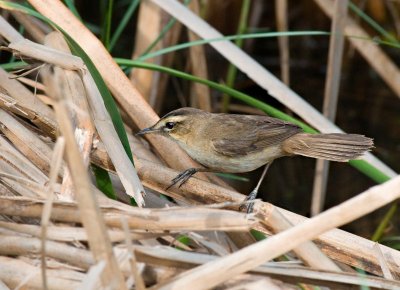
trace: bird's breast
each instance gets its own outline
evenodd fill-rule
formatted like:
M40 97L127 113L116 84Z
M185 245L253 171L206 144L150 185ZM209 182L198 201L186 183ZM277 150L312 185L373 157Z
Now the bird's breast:
M199 142L196 144L188 144L185 142L177 142L188 154L192 158L204 166L217 172L239 173L252 171L272 161L277 158L283 155L280 146L271 146L259 151L244 155L236 156L226 156L215 151L210 144Z

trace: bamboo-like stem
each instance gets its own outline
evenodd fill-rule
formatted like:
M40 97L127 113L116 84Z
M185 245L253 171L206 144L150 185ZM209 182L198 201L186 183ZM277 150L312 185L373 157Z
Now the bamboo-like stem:
M249 14L251 1L249 0L243 0L242 2L241 13L239 21L237 30L237 34L244 34L247 29L248 16ZM237 73L237 68L234 63L230 63L228 69L226 79L226 85L233 88ZM228 110L230 102L230 98L232 98L228 95L224 94L223 96L222 103L222 112L226 113ZM235 42L236 46L240 48L243 46L244 40L242 39L237 39Z
M288 86L290 85L290 61L289 38L286 36L279 36L278 40L280 55L280 59L281 77L282 81ZM277 25L277 30L283 32L288 31L288 15L287 11L288 9L288 5L287 0L275 0L276 21Z
M367 32L352 19L347 19L344 31L346 35L357 36L357 38L349 38L349 41L375 70L392 90L393 90L398 97L400 97L400 84L398 80L400 76L400 70L396 64L385 54L383 50L372 41L364 41L358 39L371 39ZM327 0L314 0L326 15L332 18L334 9L333 1Z
M191 67L194 75L207 79L208 79L208 75L206 57L205 50L203 46L194 46L190 48L190 53ZM194 95L194 101L197 107L201 109L206 111L211 112L211 103L210 88L204 85L196 83L192 83L192 92ZM200 4L198 0L194 0L190 2L190 8L198 15L200 15ZM199 39L195 34L188 30L189 41L194 41Z
M343 50L344 48L344 28L346 23L348 6L348 0L335 0L335 10L332 22L330 43L328 61L328 66L325 87L323 110L324 116L329 120L335 122L340 83L341 70ZM324 204L328 179L329 167L329 162L321 159L317 159L314 180L311 209L311 215L315 215L321 212Z

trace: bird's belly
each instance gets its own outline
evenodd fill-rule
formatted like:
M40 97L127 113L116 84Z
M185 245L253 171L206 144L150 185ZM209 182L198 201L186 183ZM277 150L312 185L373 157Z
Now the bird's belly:
M202 150L194 148L190 146L182 146L183 148L190 156L192 158L204 166L217 172L239 173L252 171L274 160L274 159L283 155L280 147L276 146L266 148L263 150L258 152L254 152L246 155L232 157L220 154L207 154Z

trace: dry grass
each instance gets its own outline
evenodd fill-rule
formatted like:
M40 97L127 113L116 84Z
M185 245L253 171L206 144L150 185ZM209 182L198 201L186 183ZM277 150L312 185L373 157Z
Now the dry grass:
M336 228L387 204L400 197L400 177L361 193L357 196L311 219L307 219L264 202L256 201L255 214L244 214L236 210L245 197L225 186L216 177L210 179L204 175L191 179L180 188L165 189L178 171L194 164L176 145L156 136L149 139L158 156L129 132L129 141L135 146L133 167L123 150L94 80L81 59L71 55L65 42L58 32L50 32L31 18L17 13L16 18L22 25L28 25L33 40L26 40L0 16L0 33L9 43L8 48L18 55L32 58L39 64L32 79L19 77L0 70L0 224L0 288L49 289L207 289L220 285L221 289L292 289L299 283L342 289L364 285L374 288L400 289L399 252ZM59 25L79 43L90 56L122 109L137 127L144 128L159 118L152 108L117 65L102 45L59 1L30 0L34 7ZM261 84L290 107L300 103L300 115L311 111L310 122L321 125L321 131L336 128L319 113L309 109L306 103L242 52L224 43L215 46L258 80L265 77ZM124 203L106 198L94 185L88 170L90 162L108 170L113 178L121 200L133 196L140 207L132 207ZM206 76L205 58L195 56L205 51L193 49L191 53L193 72ZM200 87L193 87L194 92L204 94L198 105L206 109L210 107L209 94ZM138 74L148 82L142 89L149 94L157 77L153 74ZM249 233L250 229L256 229L271 237L257 243ZM349 265L365 270L368 274L360 276ZM288 261L278 262L274 259L286 254ZM162 198L161 193L171 197L175 202ZM279 13L283 16L285 7L281 7ZM216 35L214 30L204 32ZM193 9L199 11L195 1ZM279 19L283 28L287 25ZM285 77L289 81L287 67ZM369 160L376 161L371 154Z

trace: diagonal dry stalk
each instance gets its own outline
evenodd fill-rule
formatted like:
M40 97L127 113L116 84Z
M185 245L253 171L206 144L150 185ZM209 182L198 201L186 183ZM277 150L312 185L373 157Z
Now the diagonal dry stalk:
M340 230L335 229L318 237L317 243L329 257L337 261L364 269L366 271L380 275L382 272L375 253L372 249L374 243L368 240ZM180 188L172 188L167 194L174 198L181 200L186 200L194 204L205 203L222 203L227 201L236 202L242 202L245 196L229 190L203 181L196 178L193 178ZM162 189L169 185L168 181L176 175L177 172L165 167L161 167L145 160L138 159L136 162L139 175L144 181L145 186ZM269 203L264 202L259 208L259 212L262 216L263 222L268 229L272 229L276 226L269 219L275 210L280 211L292 224L297 225L303 224L307 219L291 212L281 209ZM382 246L385 256L390 257L389 264L391 271L399 273L397 264L393 261L400 258L400 254L396 251ZM265 231L264 227L256 227L257 230Z
M134 198L139 206L143 206L144 202L143 198L144 190L137 176L135 169L125 153L105 106L98 89L93 79L87 71L81 59L70 54L58 51L32 42L28 40L21 40L15 43L13 42L8 46L24 55L62 67L64 69L75 70L80 69L82 76L83 84L85 88L96 128L106 147L107 151L115 166L122 183L125 187L126 193ZM53 94L55 93L62 94L56 87L49 88L49 90L54 90Z
M175 240L178 233L189 231L188 235L196 245L184 246L189 251L208 251L225 255L237 249L226 246L220 249L219 244L215 244L215 239L210 242L206 233L200 235L191 231L229 230L241 232L248 230L252 227L266 231L266 227L274 232L283 231L295 224L301 223L305 219L291 213L278 209L269 204L257 202L260 215L256 218L239 213L198 207L185 209L175 208L164 210L131 209L116 202L108 201L97 196L105 222L110 227L121 227L121 217L127 220L130 230L125 231L127 239L142 240L139 242L151 244L151 251L155 254L159 254L158 242L154 240L149 241L144 239L157 237L172 244L182 246ZM374 273L380 274L381 268L385 266L396 275L398 271L393 260L380 261L389 257L395 259L399 256L397 252L382 246L382 256L377 256L375 250L371 250L369 241L338 230L334 230L319 237L318 243L329 256L336 260L363 267ZM25 156L16 154L13 146L7 143L14 151L6 157L13 162L19 160L18 167L6 167L12 173L0 174L2 183L14 181L20 187L14 192L21 192L33 198L0 198L0 213L8 216L39 217L44 207L44 200L36 200L48 179L43 173L36 169L36 173L31 176L22 169L23 162L27 162L33 173L35 166ZM58 232L66 230L58 226L49 226L48 231L48 237L60 241L68 241L68 248L66 243L56 243L49 241L47 245L47 252L49 257L64 261L67 252L70 262L78 266L80 256L87 260L80 264L83 271L90 271L85 280L81 277L75 281L88 282L78 285L82 287L94 287L102 271L102 262L95 264L89 251L85 250L80 251L70 243L72 238L63 236ZM171 194L189 204L210 203L233 201L225 205L234 207L244 199L241 195L195 178L179 189L173 188ZM1 240L7 245L0 245L0 254L26 256L32 254L40 246L40 240L21 236L15 232L37 236L38 227L25 224L10 226L10 223L0 223ZM163 192L168 182L176 173L175 171L162 167L154 156L148 154L157 164L151 163L142 159L136 159L139 175L145 179L145 184L159 192ZM75 229L71 225L80 221L82 216L75 203L65 203L56 201L51 215L55 222L69 223L69 233ZM314 259L323 259L325 263L323 267L311 260L310 247L306 249L306 254L298 254L306 263L316 268L329 269L336 267L331 261L320 255L313 245ZM123 232L117 229L107 231L106 235L111 235L110 240L115 242L114 252L127 256L125 247L120 243ZM14 144L27 145L20 141L29 139L23 139L23 130L14 130L5 131L8 137L13 140ZM171 262L166 256L159 255L155 266L157 271L167 265L174 265L180 262L184 263L184 259ZM237 278L238 283L247 283L246 286L253 285L258 277L250 273L250 277L240 274ZM308 271L308 282L318 282L320 277L314 276L316 272L302 269L291 274L300 276L303 271ZM117 267L122 271L125 278L130 276L130 269L124 264L127 260L119 259ZM81 240L93 243L93 237L85 233L82 228L76 228ZM340 280L335 280L335 286L342 286L347 276L339 273L328 273ZM396 284L389 281L371 280L370 286L384 285L389 288ZM24 127L28 123L12 115L12 121L6 129L11 127L14 122ZM107 153L103 149L103 167L112 169ZM50 126L46 127L38 125L41 130L34 131L32 127L24 128L29 131L38 132L48 132ZM54 272L48 269L49 287L53 286ZM17 104L13 104L12 109L22 114L20 110L27 109ZM11 267L16 272L15 276L19 278L22 272L18 267ZM49 86L49 96L60 94ZM52 168L49 160L44 163L48 173ZM86 186L87 191L95 192L93 186ZM265 273L272 274L256 268L257 274ZM170 271L176 276L182 269ZM3 264L0 256L0 267L8 262L14 263L8 260ZM149 261L149 258L142 255L142 261ZM365 261L367 265L358 265L360 260ZM17 175L15 171L23 172L23 177ZM133 279L129 278L126 284L131 285ZM75 109L68 101L68 109ZM74 139L70 135L73 130L69 130L70 141ZM14 233L6 232L9 228L13 229ZM32 146L25 146L29 149L37 150ZM16 245L11 252L8 247ZM27 266L32 273L36 270ZM214 275L217 275L220 269L216 269ZM3 101L5 111L9 112L6 106ZM60 184L56 183L54 187L59 188ZM5 162L2 158L1 168ZM44 134L48 136L54 136L54 134ZM32 283L38 283L34 278ZM24 275L29 276L28 270ZM37 287L43 286L39 282ZM57 80L58 84L64 83ZM53 115L52 123L55 124ZM187 253L182 252L182 257ZM36 111L32 111L32 117ZM0 148L6 148L6 144ZM50 155L41 157L44 159ZM187 267L193 267L193 263ZM56 1L48 4L53 5ZM147 234L143 231L152 232ZM260 218L263 225L260 225ZM144 272L140 273L145 276Z
M229 41L221 41L219 42L211 42L210 45L215 48L218 52L254 81L269 94L304 119L304 120L323 133L339 133L343 132L340 128L332 123L294 91L290 89L277 78L273 74L263 67L251 57ZM217 30L211 27L196 15L176 0L151 0L171 15L175 17L184 24L192 31L204 39L214 39L224 37ZM394 171L370 153L367 153L362 159L366 161L390 177L397 176ZM393 73L398 77L397 69L392 62L390 62Z
M353 198L318 215L299 225L236 252L212 262L210 262L181 274L177 276L166 284L157 289L186 289L187 287L198 290L203 289L208 289L230 279L232 277L250 270L257 266L278 256L285 253L304 242L317 237L319 235L335 227L341 226L385 205L400 197L400 176L395 178L381 185L377 185ZM207 284L201 283L207 278Z
M371 41L367 41L354 38L349 38L350 42L376 71L386 83L395 93L400 98L400 84L398 80L400 76L400 70L396 64L390 59L378 45ZM371 39L370 35L353 20L351 19L347 19L344 29L345 34L351 36L356 36L362 39ZM323 12L331 18L333 18L334 6L332 0L314 0L319 6Z
M29 3L42 14L50 19L66 31L86 52L90 57L103 77L109 88L119 103L139 128L144 128L153 125L159 118L154 111L136 89L132 85L130 81L114 61L102 44L60 1L31 0ZM186 169L190 167L195 167L195 163L173 142L159 136L148 136L148 139L160 155L171 167L179 169Z
M0 68L0 87L2 88L0 102L0 106L5 110L10 110L16 114L28 119L48 134L52 133L53 135L56 126L54 120L54 114L48 106L38 99L25 87L21 83L14 79L10 79L11 75Z
M388 289L395 289L399 287L400 282L381 278L370 275L365 276L360 279L360 275L356 273L339 273L335 271L328 271L314 270L302 267L294 263L286 262L267 262L250 271L251 274L265 275L288 282L292 280L298 282L307 283L317 285L323 285L327 287L332 287L332 289L340 289L344 284L351 285L360 285ZM137 246L135 248L137 255L139 261L160 266L172 266L187 269L213 261L217 260L219 257L210 255L192 252L192 253L180 251L166 247L159 247L156 252L151 247Z

